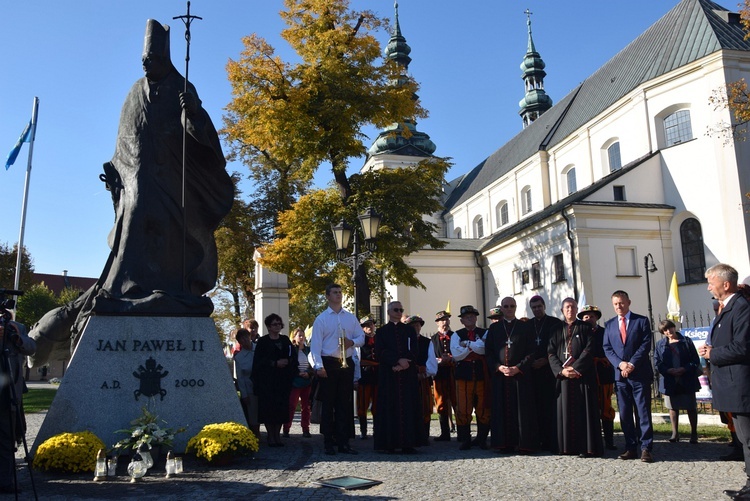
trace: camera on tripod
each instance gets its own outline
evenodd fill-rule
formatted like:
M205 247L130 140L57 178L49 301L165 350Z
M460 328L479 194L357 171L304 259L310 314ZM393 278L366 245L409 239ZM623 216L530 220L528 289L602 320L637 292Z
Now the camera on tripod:
M0 326L6 327L12 319L12 316L10 310L15 307L15 300L8 296L19 296L24 294L22 290L17 290L0 288ZM11 325L12 331L9 330L4 333L7 339L13 343L18 343L20 336L16 329Z

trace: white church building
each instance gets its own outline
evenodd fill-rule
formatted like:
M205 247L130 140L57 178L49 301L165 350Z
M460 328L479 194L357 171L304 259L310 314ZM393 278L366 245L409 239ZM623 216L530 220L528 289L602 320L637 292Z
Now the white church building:
M532 315L527 301L536 294L546 298L548 313L559 316L560 301L569 296L600 306L606 319L613 315L610 296L617 288L629 292L633 310L646 315L651 302L655 320L665 316L670 281L676 271L683 312L694 326L712 307L703 276L706 268L722 261L735 266L743 277L750 275L750 227L745 207L750 186L750 142L733 142L705 134L716 123L731 123L730 112L708 104L713 91L742 78L750 79L750 46L737 14L708 0L681 0L674 8L553 106L544 89L544 64L533 43L529 24L528 52L522 66L527 89L519 111L524 129L460 178L445 184L444 212L434 215L447 247L420 251L408 259L427 290L390 285L387 298L401 300L407 312L422 314L428 321L449 302L455 316L461 304L474 304L483 316L505 296L515 297L519 317ZM434 144L414 127L409 140L384 132L373 145L363 169L410 165L435 152ZM409 49L397 23L386 54L407 64Z

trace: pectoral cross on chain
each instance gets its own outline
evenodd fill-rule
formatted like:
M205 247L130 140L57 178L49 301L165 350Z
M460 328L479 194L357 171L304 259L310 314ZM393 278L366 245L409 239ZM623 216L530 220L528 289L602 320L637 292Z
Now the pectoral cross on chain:
M513 343L510 338L511 337L508 337L506 343L505 343L508 349L509 348L510 348Z
M537 333L537 337L535 338L535 342L537 346L539 346L541 342L541 339Z
M570 354L569 347L566 346L565 351L563 353L565 357L566 361Z

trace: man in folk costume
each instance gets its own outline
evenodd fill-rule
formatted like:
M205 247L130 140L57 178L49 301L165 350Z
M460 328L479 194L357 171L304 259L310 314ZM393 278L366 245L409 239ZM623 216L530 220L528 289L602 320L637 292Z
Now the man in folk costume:
M512 297L504 297L501 302L504 315L504 319L491 325L485 341L487 361L491 374L492 394L491 445L495 451L509 453L518 450L519 453L526 454L536 451L538 446L534 391L531 368L534 345L530 332L531 324L515 318L516 302Z
M533 336L534 352L532 359L532 379L534 387L538 428L538 438L540 442L541 449L556 452L557 448L556 388L556 380L550 368L547 350L551 333L562 325L562 321L557 318L546 314L546 305L544 300L541 296L537 295L531 298L529 302L533 315L530 323L533 328L529 334Z
M614 368L604 354L603 345L604 328L597 323L602 314L596 306L586 304L576 316L583 321L591 325L593 337L591 351L594 357L594 362L597 379L597 394L605 447L608 450L616 450L613 440L613 435L615 411L612 405L612 397L614 393Z
M455 332L451 337L451 344L450 349L455 363L456 397L456 419L458 438L460 444L459 450L469 450L473 444L486 449L486 439L489 433L490 425L489 388L487 367L485 359L485 350L484 339L487 331L476 325L479 311L471 305L461 306L459 317L464 327ZM476 416L478 429L476 438L472 443L470 428L473 410Z
M357 412L360 428L360 439L367 439L367 411L369 407L373 419L376 412L378 375L378 363L375 357L375 332L374 321L371 316L366 316L360 319L360 324L365 334L365 341L362 347L359 348L360 354L360 377L357 387Z
M503 318L502 309L499 305L490 309L490 315L486 318L490 319L491 323L495 323L499 321Z
M424 320L418 315L410 315L404 323L414 329L417 334L418 344L418 356L417 360L418 376L419 399L421 404L421 415L419 421L421 428L418 445L429 445L429 433L432 411L433 411L432 388L432 378L437 372L437 359L434 353L432 341L428 337L421 335L421 330L424 325Z
M438 363L437 372L433 379L433 393L441 430L441 434L433 439L436 441L450 441L450 423L451 415L455 407L456 398L455 394L454 363L450 349L451 337L453 332L450 328L450 313L443 310L436 313L435 320L438 326L438 332L432 336L433 349Z
M416 453L415 447L419 445L421 410L418 393L418 337L414 329L409 327L400 321L403 309L399 301L388 304L389 323L377 329L375 339L375 358L379 361L378 380L378 410L374 417L374 449L391 453L400 448L404 454Z
M579 455L579 457L598 457L603 454L597 395L596 375L592 350L593 336L591 325L576 318L578 310L576 301L571 298L565 298L562 305L564 323L552 333L548 349L550 366L557 379L557 413L558 447L559 453L567 455Z

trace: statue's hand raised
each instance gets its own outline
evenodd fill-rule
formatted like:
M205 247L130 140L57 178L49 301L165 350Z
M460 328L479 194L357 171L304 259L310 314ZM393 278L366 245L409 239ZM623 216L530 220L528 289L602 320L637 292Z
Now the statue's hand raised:
M179 95L181 107L185 110L188 116L193 116L199 111L199 106L197 97L193 94L189 92L181 92Z

